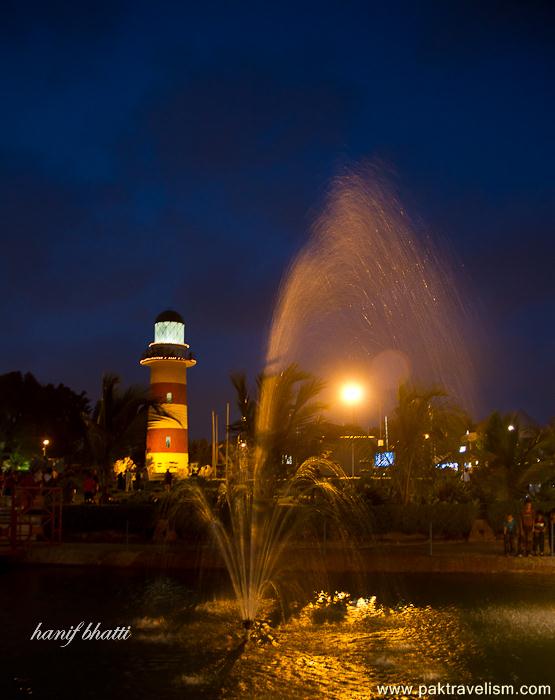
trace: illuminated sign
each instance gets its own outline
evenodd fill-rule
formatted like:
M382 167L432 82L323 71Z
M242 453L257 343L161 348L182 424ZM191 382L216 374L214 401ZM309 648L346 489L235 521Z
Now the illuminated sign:
M374 459L374 466L382 468L388 467L394 464L395 460L395 455L393 451L388 451L386 452L379 452L375 454Z
M339 436L341 440L342 439L354 440L355 439L375 439L375 436L371 435L351 434L353 435L343 435Z

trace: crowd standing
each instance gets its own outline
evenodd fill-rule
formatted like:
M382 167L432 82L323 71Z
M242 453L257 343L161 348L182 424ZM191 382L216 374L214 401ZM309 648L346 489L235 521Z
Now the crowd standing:
M71 468L67 469L62 473L58 472L55 467L47 465L35 467L26 471L12 470L0 471L0 497L9 497L13 496L16 488L33 489L39 491L50 488L62 488L63 503L70 504L76 500L76 496L81 493L85 503L95 503L99 490L99 481L95 470L91 470L81 475L76 474Z
M553 552L555 524L555 508L546 515L540 510L535 511L531 499L527 497L517 518L511 513L507 514L503 524L504 546L504 552L506 556L543 556L546 552L546 532L548 540L549 552Z

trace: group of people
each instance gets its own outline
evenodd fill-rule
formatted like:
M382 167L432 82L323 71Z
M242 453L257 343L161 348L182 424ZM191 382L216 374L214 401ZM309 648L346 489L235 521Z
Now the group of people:
M503 523L504 551L506 556L529 556L533 555L542 556L546 553L545 543L547 534L549 545L549 552L553 552L555 524L555 508L546 516L541 510L535 511L531 500L527 497L517 519L512 513L507 514Z
M11 496L16 486L31 488L32 487L51 487L57 485L58 473L53 467L48 466L44 468L38 468L24 472L21 472L11 469L4 472L0 469L0 495L5 496Z
M82 488L84 503L94 503L99 489L99 480L95 470L86 472L81 479L71 469L67 469L62 473L58 473L54 467L48 465L44 467L37 467L24 471L8 470L4 472L0 471L0 496L10 497L14 495L16 488L22 488L31 494L40 489L41 495L47 488L58 487L62 489L64 503L73 503L75 495Z
M63 502L67 504L74 503L79 493L83 494L83 502L88 504L97 503L100 488L99 477L96 469L90 469L80 474L74 472L72 468L67 468L59 474L53 466L46 465L32 468L26 471L12 470L0 470L0 496L11 497L17 487L34 488L61 487L63 494ZM117 489L122 492L139 491L143 489L147 471L134 468L117 474Z
M127 492L143 490L143 475L142 471L136 468L129 468L124 471L119 472L117 475L117 490Z

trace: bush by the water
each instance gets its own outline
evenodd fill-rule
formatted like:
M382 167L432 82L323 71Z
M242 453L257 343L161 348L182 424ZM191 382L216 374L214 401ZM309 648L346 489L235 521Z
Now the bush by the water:
M471 530L473 521L479 516L480 509L478 504L472 503L455 504L451 503L437 503L435 504L410 504L406 505L394 504L371 506L369 510L369 516L373 532L377 534L384 534L390 532L399 532L405 534L415 534L428 535L432 523L434 537L444 537L450 539L459 539L467 537Z
M130 505L115 504L111 505L90 505L64 506L62 517L64 535L71 534L112 531L137 535L147 537L151 536L153 530L156 511L156 506L152 504Z
M481 506L477 503L456 503L410 504L406 505L394 504L367 505L368 528L362 528L360 521L354 529L362 541L368 537L368 531L375 535L390 533L428 536L431 522L434 538L461 539L468 537L476 518L485 517L494 531L500 534L505 516L511 512L516 518L522 508L522 501L515 500L506 502L495 502ZM100 533L109 531L138 536L145 539L152 537L157 519L162 516L164 510L152 503L131 504L63 506L63 523L64 535L78 535L82 533ZM209 540L209 531L199 519L191 504L187 504L179 512L173 521L179 540L201 544ZM306 524L311 526L303 536L307 541L313 537L315 541L340 539L341 535L336 523L317 514ZM547 513L555 507L555 501L534 502L535 509Z

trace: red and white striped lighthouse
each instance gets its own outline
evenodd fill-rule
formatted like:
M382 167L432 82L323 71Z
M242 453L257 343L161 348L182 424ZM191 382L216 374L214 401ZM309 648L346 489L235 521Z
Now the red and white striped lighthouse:
M185 325L181 316L174 311L168 310L161 313L155 320L154 342L150 343L139 363L150 367L150 388L152 397L162 406L167 416L150 414L147 430L146 453L149 478L162 478L167 469L181 478L189 475L188 437L188 413L187 409L186 376L187 368L197 364L184 340Z

